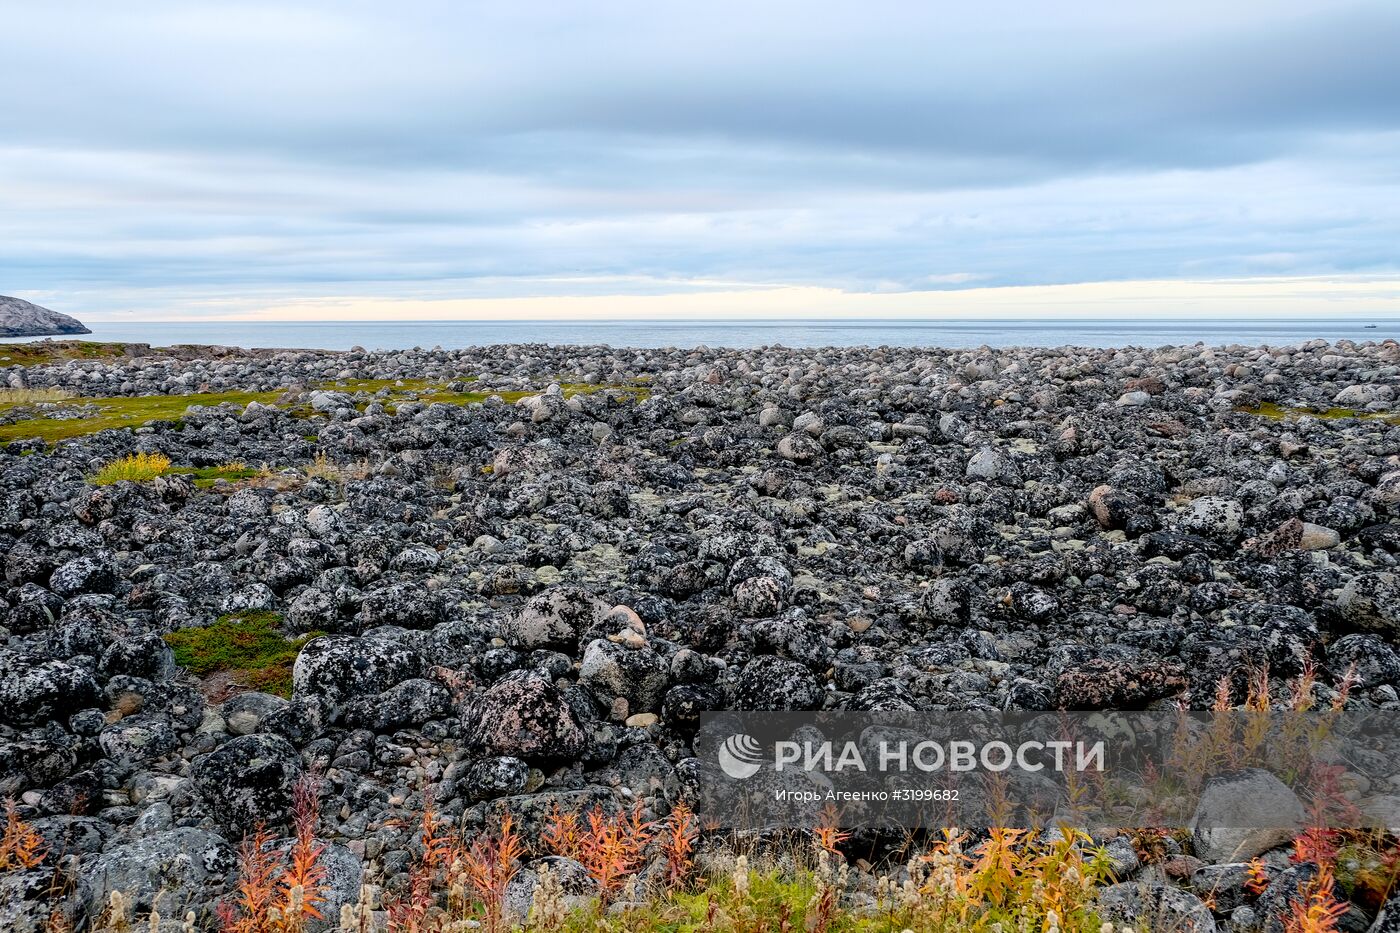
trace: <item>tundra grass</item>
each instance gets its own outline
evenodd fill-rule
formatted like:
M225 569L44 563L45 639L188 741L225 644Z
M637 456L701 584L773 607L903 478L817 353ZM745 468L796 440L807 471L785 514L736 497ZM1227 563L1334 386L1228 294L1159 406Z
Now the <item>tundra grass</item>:
M71 397L72 393L62 389L52 388L0 388L0 405L9 406L19 406L63 401Z
M221 672L231 672L240 683L252 689L285 697L291 697L293 665L302 647L312 638L325 633L315 632L293 639L286 638L278 629L283 618L276 612L260 611L223 615L211 626L182 629L164 636L174 653L176 662L196 676L204 677Z
M255 477L261 474L262 470L239 463L229 463L216 466L200 467L176 467L166 471L171 474L192 476L195 487L203 489L212 487L220 480L234 482Z
M194 405L213 406L228 403L244 406L253 401L271 405L283 394L278 391L265 392L232 392L99 398L74 398L50 412L64 417L35 417L0 425L0 442L23 439L38 438L50 443L91 434L110 429L133 428L154 421L174 421L182 418L187 408ZM0 414L15 406L0 402Z
M1262 402L1256 405L1239 408L1238 411L1275 421L1291 420L1303 417L1310 417L1322 420L1336 420L1353 419L1371 421L1379 421L1393 425L1400 425L1400 412L1373 412L1348 408L1335 407L1326 409L1315 409L1304 407L1283 406L1272 402Z
M464 405L483 402L495 395L511 405L523 398L541 394L543 389L500 391L454 391L448 387L454 382L474 382L476 377L471 376L447 381L436 381L417 379L342 380L323 384L319 388L354 393L362 392L376 396L390 408L405 402L441 403L453 405ZM597 385L581 383L560 383L564 397L612 390L642 400L649 396L649 389L638 385Z
M180 395L156 395L125 397L74 397L56 405L46 416L25 418L0 425L0 443L37 438L49 443L85 436L104 430L138 427L149 422L180 420L190 405L215 406L226 403L244 406L253 401L272 406L284 397L284 390L258 392L242 391ZM540 393L539 389L497 392L449 390L449 383L421 380L348 380L338 383L324 383L318 388L375 394L386 388L390 391L383 400L391 407L411 401L460 405L482 402L496 394L509 404ZM650 392L646 387L634 385L594 385L569 383L560 386L566 396L607 391L615 391L638 400L645 399ZM0 400L0 416L22 404ZM312 417L309 407L299 406L291 413Z
M126 345L119 343L111 343L88 341L43 341L30 343L0 343L0 368L12 366L39 366L76 359L104 359L125 356Z
M139 453L129 455L105 465L95 474L87 479L91 484L100 486L109 485L122 481L141 482L152 480L166 473L170 468L171 460L161 453Z

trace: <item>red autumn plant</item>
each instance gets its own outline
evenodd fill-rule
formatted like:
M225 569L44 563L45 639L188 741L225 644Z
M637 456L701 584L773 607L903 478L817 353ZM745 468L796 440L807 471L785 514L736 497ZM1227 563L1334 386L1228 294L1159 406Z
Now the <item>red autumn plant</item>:
M497 933L504 928L504 903L506 888L518 870L524 847L514 828L512 814L506 813L501 819L498 831L494 834L481 834L460 857L461 872L467 885L471 890L475 902L481 906L483 926L490 933Z
M606 902L643 863L643 852L653 836L654 823L642 820L640 807L634 807L631 811L609 816L596 806L587 816L587 827L580 840L579 859L599 886L602 897Z
M296 783L293 796L294 836L286 854L279 851L272 834L261 824L240 844L238 880L234 897L220 903L216 911L223 933L302 933L308 921L324 919L318 907L325 902L324 892L326 871L323 861L325 845L316 838L319 821L319 804L314 779L307 777Z
M459 845L453 838L441 833L440 821L431 803L427 803L422 814L420 836L422 854L410 871L407 893L389 906L389 933L420 933L426 929L427 917L435 902L435 890L441 878L458 853Z
M639 809L629 814L606 815L601 808L596 807L589 811L582 826L576 813L562 810L555 805L541 834L541 841L552 854L580 861L599 885L605 897L622 884L622 879L633 872L640 862L641 852L650 840L652 824L641 820Z
M5 802L5 826L0 838L0 872L32 868L41 864L47 853L47 848L42 837L25 821L18 814L14 800L7 798Z
M666 862L666 878L668 886L674 888L684 883L693 866L692 856L699 833L692 810L684 802L676 804L666 821L663 842L663 852Z
M555 801L540 835L540 842L553 854L563 857L578 860L581 854L582 841L577 812L563 811Z

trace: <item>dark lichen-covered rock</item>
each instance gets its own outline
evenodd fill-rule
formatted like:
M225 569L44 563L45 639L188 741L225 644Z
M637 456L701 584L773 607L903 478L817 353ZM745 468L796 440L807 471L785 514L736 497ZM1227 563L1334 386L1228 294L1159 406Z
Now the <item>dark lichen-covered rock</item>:
M10 740L0 739L0 797L14 797L25 790L49 786L67 776L77 764L76 749L71 742L62 742L52 738L35 737Z
M525 790L529 775L529 765L520 759L508 756L498 756L478 760L471 765L459 783L459 789L467 800L473 802L520 794Z
M576 648L580 637L602 622L612 607L607 602L579 587L566 585L551 588L529 599L519 611L504 624L503 634L510 646L522 648Z
M738 708L748 710L814 710L821 706L823 695L822 688L806 666L796 661L771 655L764 655L752 659L739 674L735 698Z
M78 710L97 704L100 688L91 672L68 662L56 660L43 661L21 656L0 647L0 722L23 725L63 718Z
M86 593L111 593L116 583L115 571L109 554L97 554L77 557L58 567L50 576L48 588L64 598Z
M1337 597L1337 609L1348 623L1357 627L1389 634L1400 632L1400 575L1389 571L1358 574L1349 581Z
M561 760L579 756L586 748L587 738L572 708L547 677L536 671L516 671L507 675L469 703L463 718L464 740L467 747L482 755L515 757L528 761Z
M194 785L212 816L236 836L252 831L258 824L275 825L286 821L291 805L294 786L303 773L302 761L295 748L285 739L276 735L259 733L236 737L194 763L191 773Z
M588 644L579 671L579 682L603 698L621 697L627 700L631 713L657 710L668 684L669 672L667 664L654 650L646 646L633 648L603 639L596 639Z
M374 637L324 636L313 639L303 647L293 667L293 697L323 704L334 717L345 703L379 694L397 684L418 676L422 670L422 660L418 653L401 644Z
M1132 658L1095 658L1061 671L1056 682L1056 703L1059 708L1069 710L1140 709L1152 701L1175 695L1186 688L1187 681L1181 664L1149 656Z
M1143 881L1131 881L1108 886L1100 891L1097 898L1097 913L1105 920L1126 925L1132 929L1145 928L1182 933L1215 933L1217 925L1208 907L1194 894L1161 882Z
M156 760L177 751L180 747L179 739L168 721L162 717L137 715L124 718L107 726L98 737L100 746L106 758L122 768L128 768Z
M439 683L417 678L404 681L375 696L358 698L347 703L342 718L348 726L368 729L378 732L388 732L402 728L421 725L431 720L448 717L452 710L452 698L447 689Z
M186 911L194 911L197 917L210 917L219 898L227 888L236 866L235 851L224 838L216 834L195 828L179 828L134 839L108 849L82 871L91 886L88 899L88 914L95 917L107 908L112 891L120 891L132 912L143 916L154 910L168 917L183 917Z

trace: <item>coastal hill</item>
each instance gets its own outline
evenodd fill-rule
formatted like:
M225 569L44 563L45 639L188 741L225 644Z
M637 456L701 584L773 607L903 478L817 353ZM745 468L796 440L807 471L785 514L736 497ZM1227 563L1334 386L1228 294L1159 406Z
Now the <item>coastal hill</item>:
M0 338L92 333L81 322L69 316L55 312L18 298L0 296Z

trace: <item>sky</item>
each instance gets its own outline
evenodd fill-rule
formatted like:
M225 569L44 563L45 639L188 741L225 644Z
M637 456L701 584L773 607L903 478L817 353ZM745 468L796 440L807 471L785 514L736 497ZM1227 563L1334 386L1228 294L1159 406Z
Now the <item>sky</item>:
M590 3L126 0L120 3L0 0L0 290L87 320L577 318L1376 315L1400 313L1400 7L1394 0L1094 0L981 0L977 3L600 0Z

